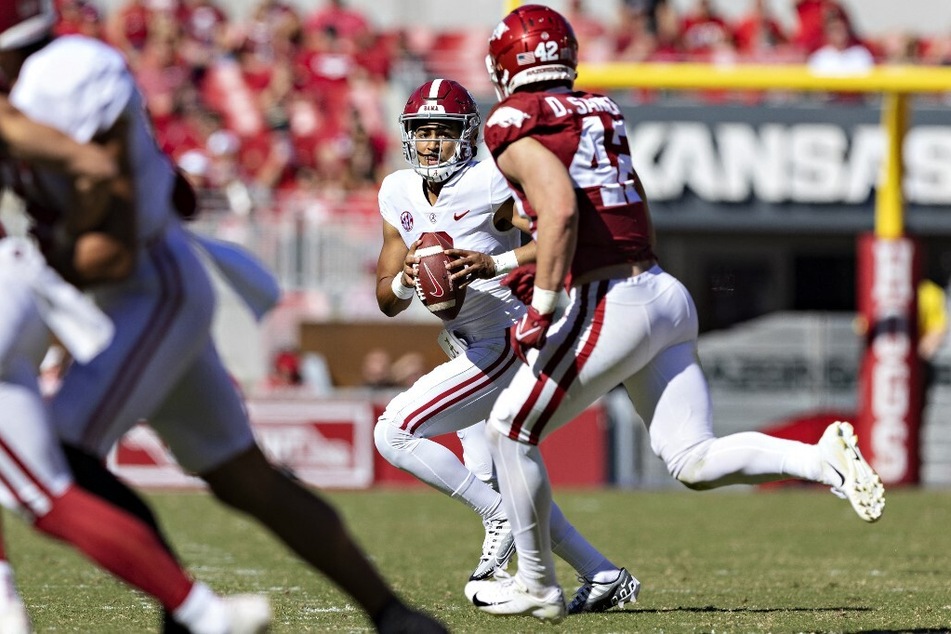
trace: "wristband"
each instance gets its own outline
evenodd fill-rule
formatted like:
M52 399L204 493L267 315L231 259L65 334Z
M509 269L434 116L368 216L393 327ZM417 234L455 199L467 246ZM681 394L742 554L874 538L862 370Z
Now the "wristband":
M495 266L495 275L507 273L518 267L518 262L514 250L497 255L490 256Z
M415 293L415 287L407 287L402 284L402 279L403 275L401 271L393 279L391 286L392 291L397 298L401 300L407 300L412 298Z
M535 286L533 290L533 296L531 305L539 314L544 315L550 314L554 311L558 294L556 291L546 290Z

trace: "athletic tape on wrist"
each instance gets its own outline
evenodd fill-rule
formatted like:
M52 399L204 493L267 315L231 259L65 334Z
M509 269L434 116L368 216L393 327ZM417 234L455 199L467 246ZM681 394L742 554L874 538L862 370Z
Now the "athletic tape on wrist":
M533 290L533 296L531 306L540 314L545 315L553 312L555 308L558 294L558 292L539 288L536 285Z
M495 275L507 273L518 267L518 262L514 251L510 251L497 255L490 256L495 266Z
M403 273L401 272L392 279L391 288L395 296L400 299L403 300L411 299L416 292L414 287L407 287L402 284Z

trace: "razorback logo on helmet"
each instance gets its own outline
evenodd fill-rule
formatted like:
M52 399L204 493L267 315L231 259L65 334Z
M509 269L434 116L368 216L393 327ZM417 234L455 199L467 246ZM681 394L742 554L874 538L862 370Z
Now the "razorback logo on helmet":
M495 40L501 38L503 34L510 30L505 22L503 21L498 24L495 28L490 38L490 41Z
M523 122L531 118L529 114L510 106L502 106L495 111L489 118L486 124L488 126L497 126L505 128L514 126L520 128Z

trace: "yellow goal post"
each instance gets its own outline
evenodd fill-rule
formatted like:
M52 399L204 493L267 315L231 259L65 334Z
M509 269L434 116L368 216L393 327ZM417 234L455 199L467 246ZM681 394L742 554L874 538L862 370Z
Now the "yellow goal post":
M918 448L922 410L911 405L921 397L916 348L911 339L916 331L917 303L914 299L918 281L913 263L914 248L904 236L903 175L903 144L913 94L951 92L951 68L889 65L877 66L865 73L846 76L818 74L801 65L644 64L580 65L576 85L606 90L639 88L681 90L787 90L882 94L881 123L886 136L886 150L875 200L874 243L863 242L859 247L857 270L865 273L858 276L859 312L867 340L860 367L858 407L854 421L862 442L862 451L887 484L912 484L920 482L921 457ZM891 338L879 337L872 324L891 323L897 324ZM893 354L905 343L905 354ZM895 257L910 252L911 258Z
M897 238L903 234L903 202L901 185L903 173L902 146L908 120L909 96L918 93L938 93L951 92L951 68L902 65L882 65L860 74L844 75L818 74L803 65L660 63L579 64L577 86L605 89L728 90L785 90L860 93L878 93L883 95L881 122L886 136L886 150L882 178L876 193L875 218L875 234L880 238Z

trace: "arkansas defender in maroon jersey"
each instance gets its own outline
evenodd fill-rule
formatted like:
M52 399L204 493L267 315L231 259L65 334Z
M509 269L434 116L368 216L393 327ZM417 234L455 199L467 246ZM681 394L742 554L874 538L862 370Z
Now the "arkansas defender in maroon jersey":
M605 610L636 598L640 584L628 574L587 578L567 609L555 573L548 535L553 494L537 444L615 386L623 385L649 429L652 449L665 461L671 474L690 488L703 490L735 483L754 483L791 477L822 482L847 499L861 518L873 522L881 515L885 497L879 478L859 454L851 424L838 422L830 426L816 446L750 432L715 438L708 388L697 359L698 316L688 290L657 264L647 198L632 165L623 115L610 97L573 89L578 55L576 40L569 23L552 8L528 4L513 11L496 27L489 42L487 70L501 100L487 116L485 143L531 222L537 246L535 284L529 287L530 272L515 270L512 287L522 289L529 308L511 331L512 343L526 360L496 401L487 425L490 449L497 464L503 503L515 536L519 570L512 578L469 582L465 595L482 610L498 615L527 614L555 622L568 613ZM569 306L556 313L555 295L565 287L569 294Z

